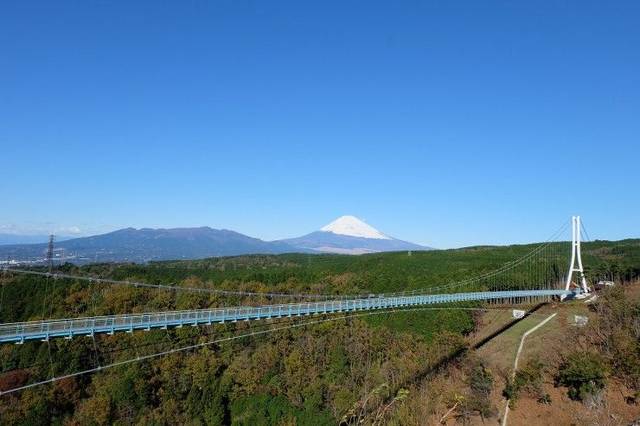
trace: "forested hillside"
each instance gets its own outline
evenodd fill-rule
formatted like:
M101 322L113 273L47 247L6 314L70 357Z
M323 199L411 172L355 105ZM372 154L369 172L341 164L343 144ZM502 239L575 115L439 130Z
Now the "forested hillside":
M452 310L362 314L290 329L289 325L320 321L322 317L282 319L271 322L251 322L109 335L0 346L0 391L66 374L233 336L254 332L254 336L212 344L46 384L0 397L0 424L320 424L353 423L365 417L367 424L392 420L405 401L413 397L405 392L411 382L433 373L467 345L464 336L476 329L477 317L473 310ZM259 292L306 293L337 295L381 293L427 288L458 281L475 274L491 271L533 250L534 244L503 247L478 247L456 250L375 254L362 256L308 255L245 256L199 260L134 264L64 265L59 269L70 274L183 286ZM284 298L211 294L28 276L5 271L1 278L0 319L1 323L41 319L249 304L254 305L290 301ZM640 276L640 239L615 242L590 242L582 248L590 279L607 278L627 282ZM568 252L568 245L558 243L557 252ZM278 332L259 334L272 327L283 328ZM478 405L469 410L483 410Z

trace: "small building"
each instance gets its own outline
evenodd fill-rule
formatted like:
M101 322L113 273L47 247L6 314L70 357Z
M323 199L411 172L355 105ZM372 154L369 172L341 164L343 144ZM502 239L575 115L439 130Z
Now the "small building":
M615 286L615 282L613 281L601 280L597 282L595 286L596 289L601 289L610 288Z
M581 327L585 326L588 322L588 316L574 315L574 323L573 325L580 327Z

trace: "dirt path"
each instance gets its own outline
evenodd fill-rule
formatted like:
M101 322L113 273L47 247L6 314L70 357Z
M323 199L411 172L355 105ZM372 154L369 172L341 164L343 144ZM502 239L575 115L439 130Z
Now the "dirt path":
M543 326L557 315L557 313L553 313L547 317L539 323L524 333L521 338L514 362L514 365L512 375L512 379L514 378L518 367L518 362L523 349L525 340L527 336L534 332ZM505 410L502 422L502 426L506 426L509 412L509 400L506 400Z

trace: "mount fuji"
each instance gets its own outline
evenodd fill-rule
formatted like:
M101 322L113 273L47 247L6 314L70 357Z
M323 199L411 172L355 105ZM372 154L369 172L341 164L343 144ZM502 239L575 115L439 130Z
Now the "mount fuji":
M354 216L342 216L319 230L297 238L287 239L278 241L300 249L311 250L319 252L349 254L358 254L395 251L408 251L431 250L431 248L393 238L381 232Z

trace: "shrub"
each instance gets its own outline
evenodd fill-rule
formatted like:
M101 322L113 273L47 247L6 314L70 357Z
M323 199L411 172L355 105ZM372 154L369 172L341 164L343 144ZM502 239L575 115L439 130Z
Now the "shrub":
M568 387L569 389L568 394L571 399L584 401L588 396L595 396L605 387L608 368L606 363L602 356L593 352L584 352L580 351L571 353L561 365L556 380L557 384Z
M508 378L506 387L503 391L503 396L510 401L510 406L513 408L521 392L523 391L534 397L540 402L545 402L551 398L544 394L542 389L544 365L539 360L531 360L521 369L517 371L513 379Z
M469 392L458 410L461 414L461 418L468 418L473 413L477 413L483 418L490 417L496 413L496 409L491 402L490 397L494 382L493 376L490 370L485 367L481 362L474 362L468 372L468 378Z

